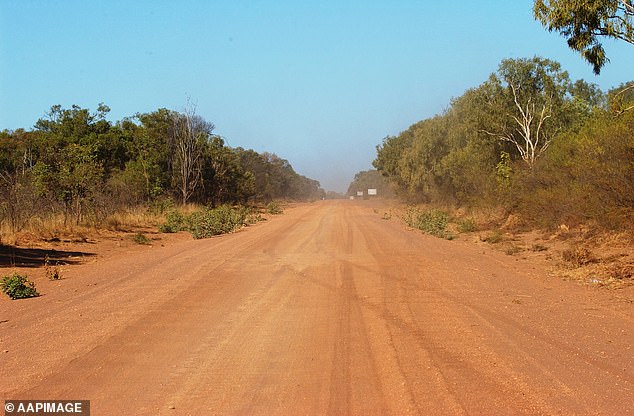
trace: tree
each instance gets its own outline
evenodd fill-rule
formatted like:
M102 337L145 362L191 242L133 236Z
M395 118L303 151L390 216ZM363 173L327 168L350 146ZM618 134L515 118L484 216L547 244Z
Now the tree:
M150 198L157 196L170 189L170 181L173 176L172 167L173 158L170 150L173 112L163 107L153 112L134 116L141 124L138 129L126 123L127 127L134 130L133 140L129 142L129 152L133 161L145 180L146 196Z
M634 109L634 81L630 81L608 92L608 97L609 107L612 112L617 115L621 115L626 112Z
M250 172L245 172L240 163L238 152L225 145L224 140L218 136L212 136L206 145L203 157L202 179L203 181L203 200L214 206L219 203L245 201L255 193L254 186L254 180Z
M396 136L388 136L383 139L382 143L376 147L377 155L372 165L385 176L389 178L391 182L395 184L398 190L402 192L409 188L409 184L406 178L401 175L401 162L403 155L412 145L414 138L410 131L411 128Z
M556 31L565 37L570 48L579 52L585 60L591 64L595 73L599 74L602 68L608 60L603 46L599 40L599 36L621 40L634 45L634 27L633 23L634 7L631 0L535 0L533 10L535 18L541 22L549 31Z
M187 203L189 199L195 192L201 180L201 166L204 148L215 126L211 123L206 121L201 117L195 114L195 107L189 106L184 113L173 113L172 118L172 146L174 158L174 169L176 186L179 191L182 204Z
M567 72L561 70L559 63L546 59L537 57L530 59L506 59L502 61L496 74L491 75L483 91L488 94L489 108L492 113L492 126L483 132L498 139L513 144L523 161L532 169L536 160L550 145L556 133L560 131L565 119L562 115L566 107L565 103L568 98L570 83Z
M104 118L111 109L100 103L96 113L92 114L87 110L74 105L69 109L63 109L60 105L53 106L46 118L38 120L35 126L39 140L38 159L32 168L35 185L41 195L45 195L64 206L65 223L72 217L76 224L80 223L87 209L95 206L95 195L103 190L104 178L104 160L109 160L114 153L105 152L108 140L103 137L110 134L111 124Z
M370 170L366 171L362 171L357 173L348 188L347 195L352 196L356 196L358 191L362 191L365 193L369 189L377 189L378 196L387 197L393 197L394 193L385 177L377 170Z

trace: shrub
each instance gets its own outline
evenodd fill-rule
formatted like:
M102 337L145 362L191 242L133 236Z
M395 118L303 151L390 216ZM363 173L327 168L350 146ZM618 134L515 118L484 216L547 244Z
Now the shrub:
M249 211L246 218L245 223L247 225L251 225L255 224L260 221L264 221L266 220L260 213L252 212L254 211Z
M186 230L185 221L185 216L178 211L174 210L168 213L166 219L166 223L165 223L159 227L159 231L163 233L173 233L181 231Z
M423 231L428 234L443 238L447 237L446 229L448 224L449 216L446 212L436 209L426 210L422 210L415 208L409 208L404 219L407 224L412 227Z
M160 232L168 233L182 231L189 231L195 239L199 239L206 238L217 235L232 232L246 225L255 223L259 218L253 215L248 208L242 206L234 207L227 205L223 205L216 208L208 208L185 215L177 211L171 211L167 216L166 223L159 228Z
M193 213L188 219L189 226L189 230L195 239L207 238L213 236L234 231L242 227L245 223L248 213L248 209L244 207L234 208L227 205L224 205L219 207Z
M480 239L483 241L492 244L496 244L501 242L504 240L504 236L502 232L499 230L495 230L488 236Z
M283 210L278 202L274 201L271 201L267 206L266 208L268 213L274 215L278 215L283 213Z
M461 220L458 226L459 226L459 231L462 233L468 233L477 231L477 226L475 220L471 218L466 218Z
M0 289L12 299L21 299L39 296L34 283L28 280L26 276L22 276L16 273L11 276L4 276L0 285Z
M141 245L147 245L151 244L151 240L141 232L137 232L133 237L134 242Z

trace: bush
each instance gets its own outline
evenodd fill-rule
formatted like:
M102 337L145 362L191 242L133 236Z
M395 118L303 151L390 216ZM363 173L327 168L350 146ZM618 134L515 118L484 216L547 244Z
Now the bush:
M34 283L28 280L26 276L22 276L16 273L11 276L4 276L0 285L0 289L12 299L21 299L39 296Z
M181 231L188 229L185 224L185 216L178 211L174 210L167 213L166 222L159 227L159 231L163 233L173 233Z
M477 226L475 220L471 218L465 218L460 221L458 227L460 232L463 233L468 233L477 231Z
M446 230L450 216L444 211L436 209L422 210L415 208L409 208L404 219L407 224L412 227L421 230L426 233L432 235L442 238L447 238L448 236Z
M134 242L140 245L149 245L151 244L151 240L144 234L140 232L137 232L133 237Z
M183 231L189 231L195 239L207 238L213 236L232 232L246 225L255 223L258 219L258 217L253 216L249 209L242 206L238 207L234 207L227 205L223 205L216 208L207 208L203 210L194 212L189 215L184 215L177 211L171 211L167 216L166 223L160 226L159 230L164 233L169 233Z
M283 213L283 210L277 201L273 201L268 204L266 208L268 213L274 215L278 215Z
M189 226L189 230L195 239L206 238L217 235L231 232L242 227L245 223L248 213L248 209L244 207L234 208L228 205L224 205L219 207L193 213L188 220Z

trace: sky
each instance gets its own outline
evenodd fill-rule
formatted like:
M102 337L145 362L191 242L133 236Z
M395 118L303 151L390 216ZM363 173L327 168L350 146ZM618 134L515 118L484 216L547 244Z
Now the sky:
M102 101L112 109L108 117L112 122L163 107L182 112L190 101L198 114L216 125L215 133L221 135L229 146L274 153L289 161L298 173L319 181L324 189L345 192L356 172L371 169L377 146L387 136L396 135L414 123L444 111L452 99L485 81L503 59L539 56L559 61L571 77L598 84L604 91L634 78L634 48L624 42L604 41L610 61L599 76L594 75L590 66L568 47L560 35L547 32L532 16L532 0L453 2L401 0L320 1L106 0L0 0L0 130L29 129L57 103L67 108L74 104L94 111Z

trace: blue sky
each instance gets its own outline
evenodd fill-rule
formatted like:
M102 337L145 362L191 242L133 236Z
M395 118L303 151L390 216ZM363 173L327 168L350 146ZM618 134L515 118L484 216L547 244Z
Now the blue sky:
M415 122L441 112L453 98L482 83L504 58L541 56L559 61L574 79L582 78L607 89L634 78L634 47L621 42L605 42L610 62L598 78L580 57L568 49L563 38L542 28L531 16L532 1L427 2L423 1L204 1L182 0L128 1L0 0L0 129L31 128L55 103L67 107L76 104L94 110L101 101L111 107L111 121L164 107L183 111L189 97L197 106L197 113L216 125L216 130L230 146L273 152L288 160L300 174L319 180L324 188L344 192L357 171L370 169L376 147L386 135L395 135Z

